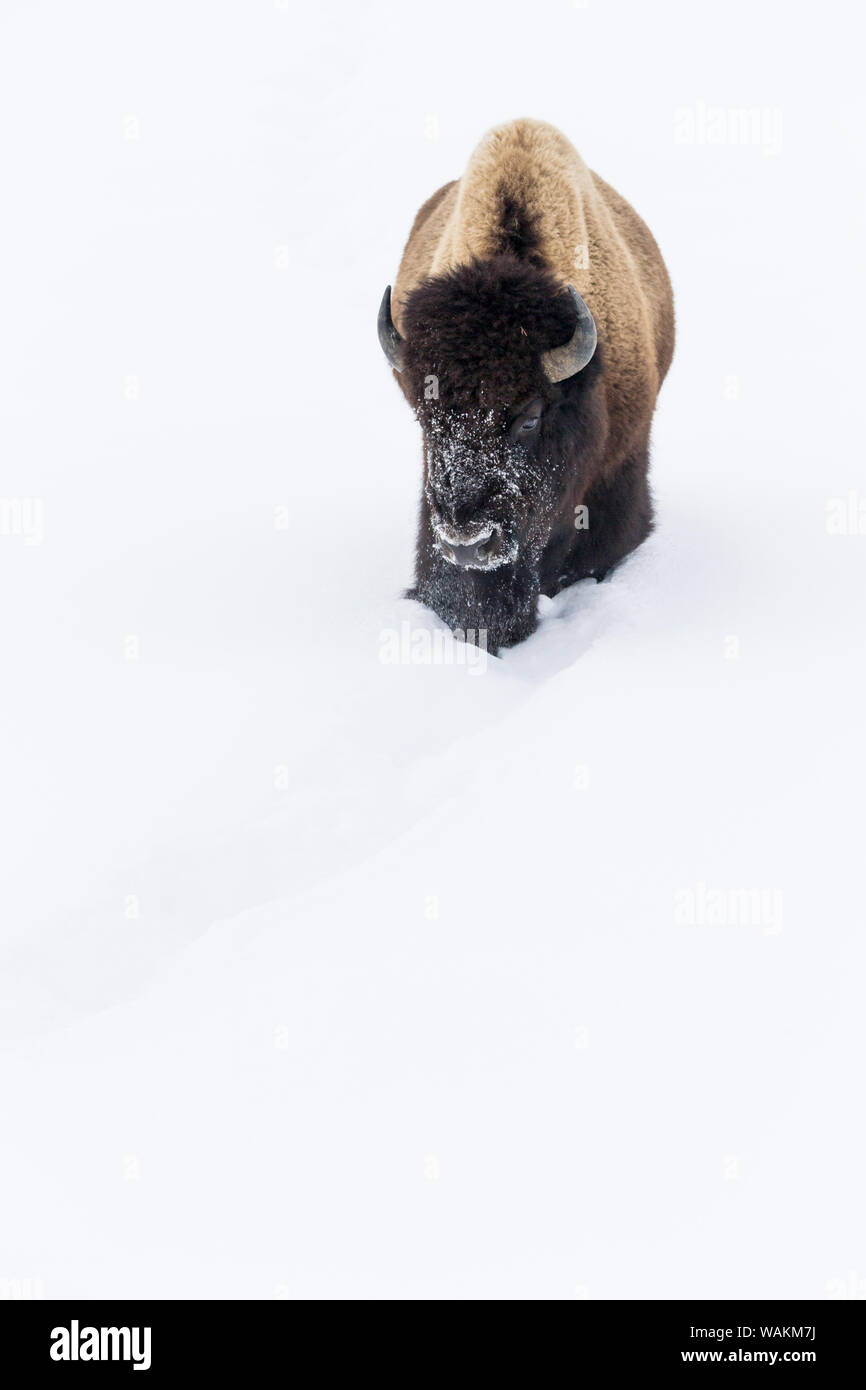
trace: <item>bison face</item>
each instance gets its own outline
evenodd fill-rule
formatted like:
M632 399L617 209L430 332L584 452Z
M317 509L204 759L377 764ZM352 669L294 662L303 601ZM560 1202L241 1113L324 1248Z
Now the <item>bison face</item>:
M499 256L426 281L407 298L399 332L391 319L389 291L383 300L379 324L380 342L422 427L424 440L424 488L418 550L417 595L453 627L487 629L490 649L516 641L533 629L539 588L538 565L562 504L567 468L573 465L574 380L595 351L595 325L584 301L545 272L511 256Z
M507 407L434 409L419 411L424 429L425 499L429 509L431 538L447 564L469 569L492 570L515 564L520 553L531 549L545 527L539 525L550 504L549 489L555 470L543 468L542 419L546 403L540 394L524 402L515 412Z

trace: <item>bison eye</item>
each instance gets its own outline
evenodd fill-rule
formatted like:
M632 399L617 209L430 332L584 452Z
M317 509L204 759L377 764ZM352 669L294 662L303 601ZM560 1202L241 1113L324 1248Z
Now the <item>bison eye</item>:
M524 438L536 431L540 423L543 409L543 401L539 399L534 399L525 404L515 417L510 428L512 439Z

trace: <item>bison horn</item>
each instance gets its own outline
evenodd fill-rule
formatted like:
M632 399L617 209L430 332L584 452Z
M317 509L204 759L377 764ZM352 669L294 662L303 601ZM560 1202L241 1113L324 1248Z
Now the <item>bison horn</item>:
M562 381L581 371L591 360L597 346L597 330L591 311L573 286L569 285L568 290L577 313L577 324L571 339L562 346L544 352L541 359L544 372L550 382L555 383ZM381 317L380 313L380 339L381 335Z
M390 365L398 372L402 372L403 364L403 340L393 323L391 315L391 288L389 285L384 292L378 315L378 338L383 351Z

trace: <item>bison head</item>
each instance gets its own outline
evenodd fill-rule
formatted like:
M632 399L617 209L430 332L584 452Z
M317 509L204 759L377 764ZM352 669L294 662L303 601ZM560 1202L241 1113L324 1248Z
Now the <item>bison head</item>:
M424 438L424 490L418 551L417 595L453 627L491 627L491 646L518 640L533 626L538 589L538 564L561 504L577 426L575 380L596 352L596 331L591 312L572 286L567 288L544 271L509 256L500 256L427 280L410 294L401 314L402 335L393 324L387 289L379 314L379 340L422 427Z

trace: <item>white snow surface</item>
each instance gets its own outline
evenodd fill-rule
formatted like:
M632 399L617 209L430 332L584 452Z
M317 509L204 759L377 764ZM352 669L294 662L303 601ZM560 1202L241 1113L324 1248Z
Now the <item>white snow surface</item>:
M437 1299L832 1297L866 1277L863 1121L864 535L828 531L828 502L863 499L863 96L849 8L732 0L719 12L670 0L519 4L85 3L7 6L2 23L3 233L2 280L3 644L0 1288L54 1296ZM435 616L399 595L411 579L421 438L376 345L376 311L420 202L460 170L487 127L524 114L552 121L642 214L659 240L675 283L679 344L654 427L655 536L605 584L583 583L544 605L538 633L498 659L459 661ZM739 108L762 112L757 142L734 139ZM402 632L404 660L383 660L384 643Z

